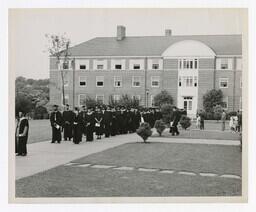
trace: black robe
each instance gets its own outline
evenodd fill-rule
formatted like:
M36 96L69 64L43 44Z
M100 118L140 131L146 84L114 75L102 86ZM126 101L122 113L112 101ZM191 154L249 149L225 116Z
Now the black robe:
M58 111L55 112L52 112L50 116L50 121L52 129L52 143L55 143L56 140L59 144L61 140L61 129L63 121L62 116L62 114Z
M105 135L105 137L109 137L110 133L111 135L112 118L112 112L110 111L105 111L103 114L103 126L104 130L103 128Z
M112 118L112 125L110 126L111 136L113 136L117 135L118 131L117 122L117 115L115 111L113 112L111 112Z
M78 115L74 115L73 130L73 141L75 144L79 144L82 140L82 117L79 113Z
M86 135L86 141L93 141L94 126L95 124L94 113L88 114L87 112L87 120Z
M64 111L63 114L63 120L64 136L64 140L70 139L69 140L72 138L72 127L74 119L74 113L71 111Z
M103 133L103 114L100 112L96 112L95 117L95 132L97 136L101 136Z
M82 128L81 129L83 134L86 135L86 131L87 119L87 115L86 111L82 111L79 113L82 119Z
M17 123L16 132L15 140L16 142L15 148L15 152L19 154L20 155L25 154L26 156L27 152L27 142L28 138L29 124L28 119L24 118ZM26 126L28 128L26 133L24 135L20 136L18 135L23 134L23 133Z

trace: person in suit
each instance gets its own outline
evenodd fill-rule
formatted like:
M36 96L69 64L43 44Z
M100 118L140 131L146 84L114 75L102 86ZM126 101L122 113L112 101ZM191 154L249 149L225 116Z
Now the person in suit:
M28 120L25 116L25 113L23 112L19 112L18 115L19 116L17 125L16 130L15 138L16 142L16 149L15 147L16 155L19 156L26 156L27 154L27 144L29 128L29 124Z
M82 140L82 126L83 122L81 114L79 114L79 110L76 106L74 113L73 130L73 141L75 144L79 144Z
M180 113L176 107L173 107L172 123L172 127L171 125L172 128L171 133L172 131L172 136L176 135L174 134L178 135L180 134L177 127L179 121L181 116Z
M74 116L74 113L69 109L69 105L67 103L66 108L66 110L64 111L62 115L63 117L63 123L64 127L63 125L64 133L64 140L66 141L68 139L70 141L72 137L72 128Z
M89 142L93 141L94 126L95 124L94 113L91 107L89 109L88 107L87 115L86 130L86 141Z
M62 115L58 110L58 105L54 105L53 107L53 111L50 116L50 121L52 129L52 139L51 143L55 143L57 141L59 144L61 141L61 129L63 121L62 116Z
M113 107L111 111L112 121L112 123L110 127L111 135L112 136L118 135L117 134L117 118L116 109Z
M105 137L109 137L111 133L112 120L112 114L111 110L109 106L107 106L107 109L102 111L103 117L103 125Z

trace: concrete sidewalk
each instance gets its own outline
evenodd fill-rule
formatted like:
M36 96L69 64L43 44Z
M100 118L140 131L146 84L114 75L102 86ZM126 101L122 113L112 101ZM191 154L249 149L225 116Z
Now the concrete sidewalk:
M50 141L41 142L30 144L28 144L28 156L24 157L16 156L15 171L15 178L18 179L32 175L55 167L69 162L76 159L111 148L127 143L136 142L142 142L142 139L138 135L134 134L128 134L126 135L120 135L108 138L104 138L100 140L95 140L92 142L83 142L77 145L72 142L68 141L64 141L60 144L51 144ZM225 140L196 139L169 138L161 137L151 137L147 140L150 142L157 142L180 143L200 144L227 145L238 145L241 143L239 141Z

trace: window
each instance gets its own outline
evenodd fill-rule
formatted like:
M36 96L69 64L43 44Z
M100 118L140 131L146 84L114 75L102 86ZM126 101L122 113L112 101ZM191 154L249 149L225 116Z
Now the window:
M139 76L133 76L132 79L132 87L140 87L141 85L141 77Z
M80 65L79 68L80 66L80 70L85 70L86 69L86 65Z
M183 85L186 87L192 87L193 85L193 76L183 76Z
M122 65L120 64L116 64L115 67L116 70L121 70L122 69Z
M84 76L80 76L79 79L79 86L81 87L85 87L86 85L86 77Z
M96 87L104 87L104 76L96 76Z
M184 109L187 110L192 110L192 100L193 98L191 96L182 97L184 98Z
M155 69L159 69L159 64L152 64L152 69L157 70Z
M120 101L121 96L119 95L113 95L113 100L116 102Z
M219 70L232 70L232 68L233 58L217 58L216 61L216 69Z
M228 78L220 78L219 85L220 88L228 88Z
M227 109L228 107L228 97L229 96L223 98L223 105L222 105L224 109Z
M158 76L152 76L151 79L151 86L154 87L159 87L160 83L160 77Z
M179 69L197 69L198 67L198 59L179 59L179 64L178 62L179 66Z
M114 76L114 87L122 87L122 77L120 76Z
M96 101L101 104L105 103L104 102L104 95L96 95Z
M104 66L102 64L98 64L97 66L97 70L103 70Z
M197 87L198 81L197 80L197 76L194 76L194 87Z
M222 59L221 60L221 69L228 69L228 59L224 58Z
M133 95L132 98L133 100L137 100L140 101L141 99L140 95Z
M182 85L182 81L180 75L179 77L179 87L183 86Z
M86 95L84 94L79 94L78 97L78 105L81 106L86 104Z
M133 67L133 69L140 69L140 64L134 64Z
M65 62L63 62L63 69L69 69L69 62L67 61Z

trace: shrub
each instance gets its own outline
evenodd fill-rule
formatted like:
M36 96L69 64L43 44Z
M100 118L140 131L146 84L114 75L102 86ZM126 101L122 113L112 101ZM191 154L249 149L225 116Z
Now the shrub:
M181 125L184 130L185 128L185 130L191 126L191 119L188 117L184 115L182 115L180 121L180 125Z
M163 121L165 124L169 124L170 123L173 111L173 106L169 104L165 104L163 105L162 105L160 109L161 109L162 117L163 117Z
M213 112L214 110L214 106L219 105L223 104L222 103L223 96L223 92L220 89L218 90L213 89L209 91L203 96L203 102L204 110L207 112Z
M149 137L152 135L152 131L150 125L146 122L142 123L141 123L140 127L136 130L136 133L142 138L145 143L148 138Z
M161 120L156 120L154 126L156 129L156 130L161 137L163 131L164 131L166 127L164 122Z

